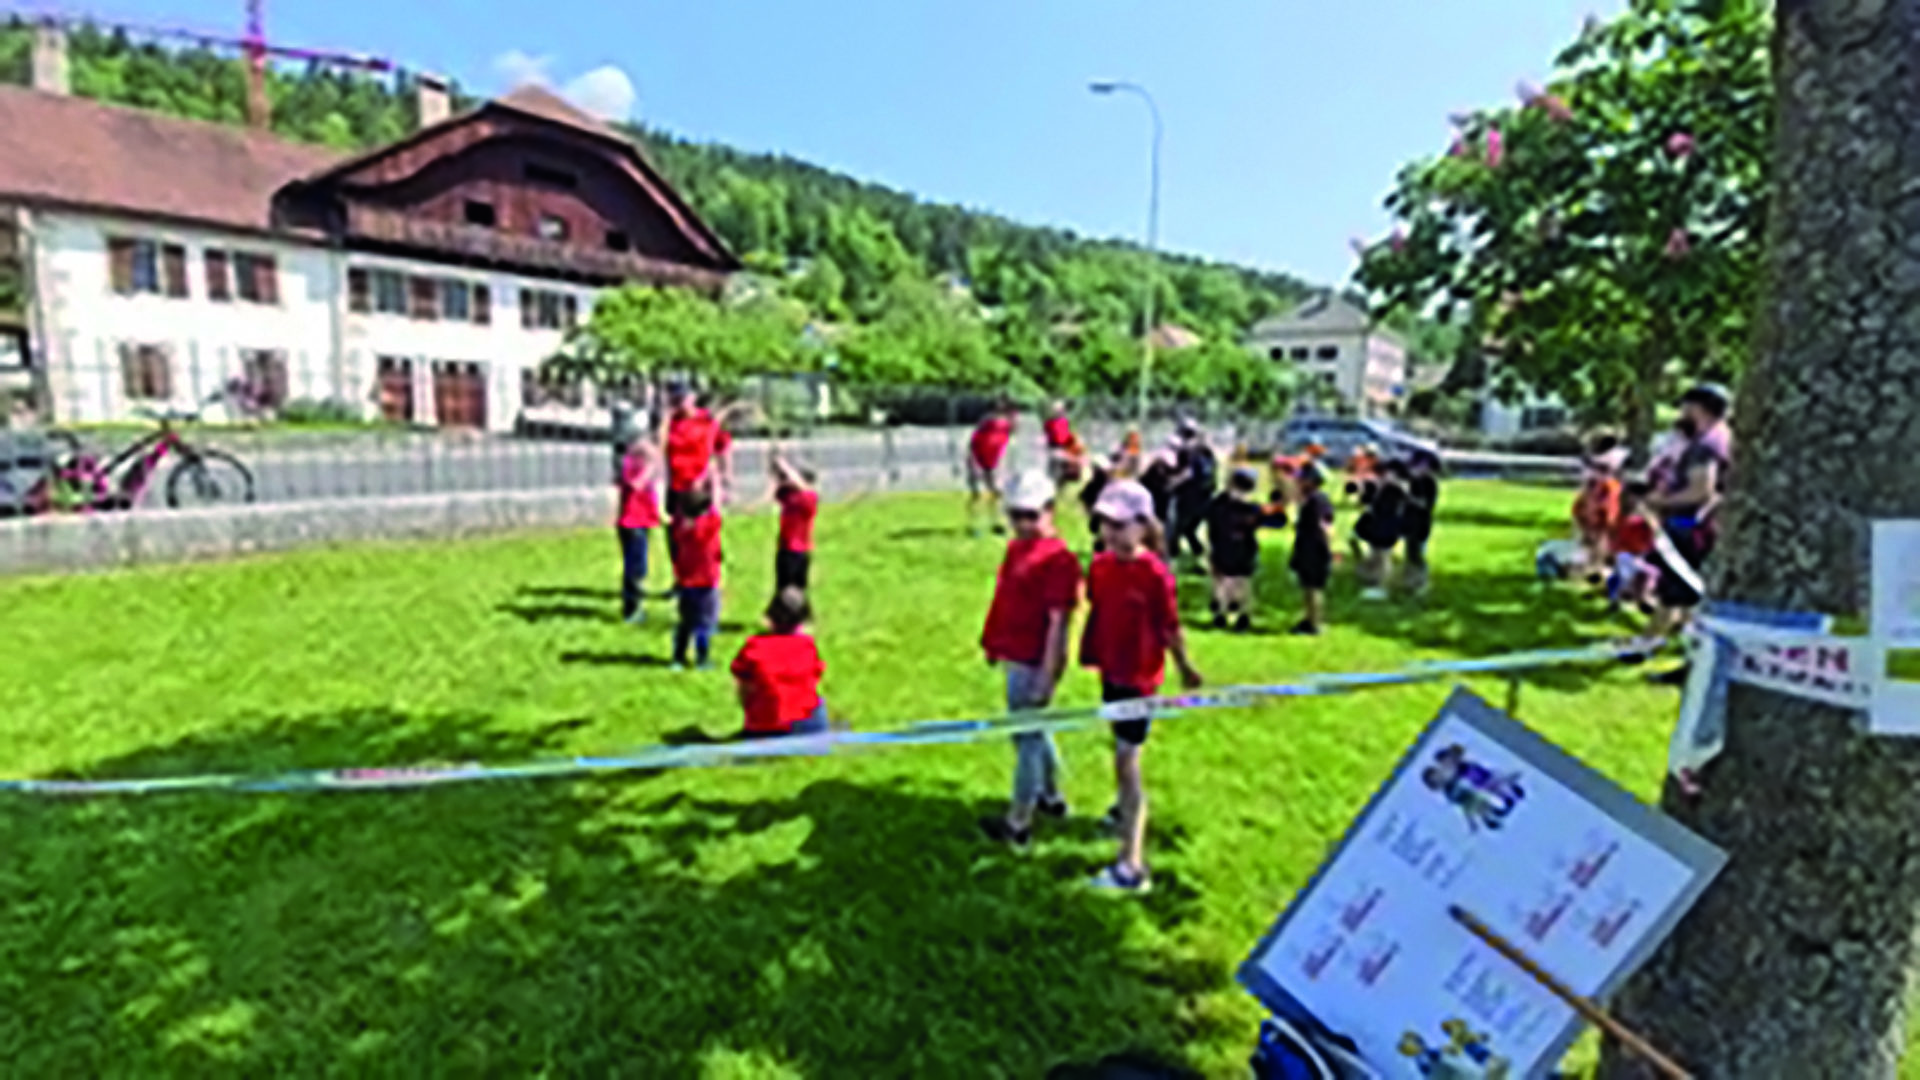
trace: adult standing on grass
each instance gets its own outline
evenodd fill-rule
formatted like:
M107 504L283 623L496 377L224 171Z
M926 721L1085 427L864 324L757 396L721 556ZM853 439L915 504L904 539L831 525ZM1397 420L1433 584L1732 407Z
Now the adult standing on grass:
M1053 515L1056 488L1044 473L1028 472L1019 476L1006 493L1004 505L1013 533L999 571L981 642L987 660L1004 666L1007 710L1014 712L1044 708L1050 701L1066 665L1069 626L1083 580L1078 559L1056 533ZM1059 789L1060 757L1050 732L1015 734L1016 762L1011 803L1005 816L986 819L981 825L989 837L1023 850L1031 841L1031 826L1036 811L1061 819L1068 809Z
M1671 467L1662 469L1647 503L1660 517L1665 543L1658 543L1651 561L1658 574L1655 591L1660 605L1649 634L1661 638L1675 632L1704 597L1703 568L1719 537L1715 515L1724 487L1731 454L1731 440L1724 423L1731 407L1728 391L1716 385L1702 384L1684 394L1676 429L1682 439ZM1684 678L1684 668L1655 678L1674 683Z
M660 510L658 502L659 464L656 448L646 436L639 436L632 440L622 458L618 483L620 509L616 524L616 531L622 554L621 615L630 624L644 621L644 587L649 568L649 532L660 524Z
M1164 561L1164 538L1154 513L1151 495L1136 481L1109 483L1094 507L1105 549L1093 558L1088 575L1089 612L1081 644L1081 664L1100 673L1104 703L1140 702L1139 715L1113 722L1117 801L1107 818L1121 839L1117 860L1092 880L1097 888L1144 893L1152 884L1143 853L1149 806L1143 783L1141 756L1152 725L1146 701L1157 694L1163 682L1167 657L1171 653L1188 689L1200 686L1203 679L1189 658L1179 615L1175 579Z
M1000 492L1000 470L1012 436L1014 411L1011 402L1003 400L998 402L975 427L969 440L967 464L967 478L969 489L969 522L971 530L978 534L978 515L981 503L986 503L989 515L993 515ZM1003 530L996 520L994 527L996 533Z

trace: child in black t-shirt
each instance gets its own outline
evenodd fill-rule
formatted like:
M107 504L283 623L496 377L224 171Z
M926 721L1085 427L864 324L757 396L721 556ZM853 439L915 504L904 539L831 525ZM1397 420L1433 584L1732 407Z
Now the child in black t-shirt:
M1406 507L1408 471L1403 461L1391 461L1384 467L1377 486L1355 526L1356 555L1362 559L1360 571L1364 599L1384 599L1391 570L1392 551L1402 536L1402 516Z
M1432 452L1421 450L1412 455L1407 468L1407 495L1401 518L1401 535L1404 545L1403 585L1409 592L1417 594L1424 592L1428 583L1427 545L1431 535L1439 493L1437 476L1439 461Z
M1252 580L1257 569L1259 544L1258 534L1267 510L1253 501L1258 479L1251 470L1239 469L1231 475L1227 489L1213 498L1206 512L1213 590L1213 627L1224 630L1230 623L1235 631L1245 633L1251 631Z
M1333 504L1324 491L1324 473L1317 464L1309 462L1301 468L1297 478L1298 509L1295 521L1295 538L1289 565L1298 580L1304 596L1305 618L1291 629L1294 634L1317 635L1324 620L1324 592L1329 582L1332 564L1332 526L1334 519Z

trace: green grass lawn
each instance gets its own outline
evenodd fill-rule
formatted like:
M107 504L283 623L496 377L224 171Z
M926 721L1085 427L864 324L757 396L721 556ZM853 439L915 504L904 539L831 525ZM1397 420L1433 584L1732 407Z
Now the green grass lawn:
M1259 1013L1231 974L1449 690L1435 685L1192 716L1160 725L1146 755L1157 891L1139 900L1093 895L1081 884L1112 852L1091 821L1111 798L1107 739L1090 732L1064 741L1076 818L1018 857L979 840L975 820L1002 807L1013 753L998 741L575 782L495 783L399 793L160 796L90 801L0 799L0 1056L11 1075L221 1074L771 1076L1026 1076L1133 1047L1217 1076L1242 1075ZM6 646L0 701L0 773L116 776L601 752L731 731L740 721L726 675L667 672L667 606L643 629L615 620L616 547L609 531L429 545L356 547L218 565L0 583ZM821 520L815 603L832 709L860 728L997 711L1000 682L975 649L1000 543L962 536L957 497L904 497L827 506ZM1335 588L1332 632L1317 641L1284 636L1298 605L1278 545L1267 556L1259 636L1193 635L1195 658L1215 685L1571 643L1618 632L1589 600L1531 583L1532 548L1563 529L1566 493L1460 482L1449 487L1434 547L1434 591L1423 604L1360 605L1349 582ZM1642 795L1656 790L1676 701L1628 672L1561 670L1528 681L1520 715L1560 745ZM771 580L772 520L729 520L725 660L755 616ZM1092 701L1093 678L1074 673L1065 700Z

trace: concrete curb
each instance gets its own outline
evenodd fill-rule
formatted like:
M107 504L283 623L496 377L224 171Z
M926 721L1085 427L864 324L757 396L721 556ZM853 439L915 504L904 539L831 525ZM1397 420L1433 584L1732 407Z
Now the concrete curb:
M494 491L325 499L184 510L145 510L75 516L59 515L0 521L0 576L59 573L216 560L335 544L399 540L443 540L528 531L610 527L615 515L615 491L609 486L524 491ZM819 478L823 497L834 502L895 492L961 489L948 465L928 465L898 469L892 474L870 469L828 471ZM736 515L768 509L762 492L744 491L745 501L728 509Z

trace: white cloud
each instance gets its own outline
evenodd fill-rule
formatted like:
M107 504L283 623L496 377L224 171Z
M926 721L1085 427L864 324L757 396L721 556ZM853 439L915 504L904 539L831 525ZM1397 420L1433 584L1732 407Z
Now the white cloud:
M550 83L548 71L553 59L549 56L534 56L514 47L493 58L492 66L494 73L509 90L520 85L531 83L545 85Z
M611 121L625 121L632 118L637 100L637 91L631 78L618 66L604 65L582 74L567 82L562 90L563 95L574 104L594 116Z

